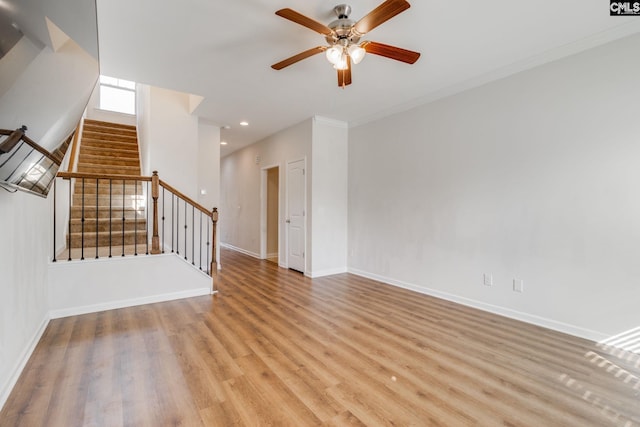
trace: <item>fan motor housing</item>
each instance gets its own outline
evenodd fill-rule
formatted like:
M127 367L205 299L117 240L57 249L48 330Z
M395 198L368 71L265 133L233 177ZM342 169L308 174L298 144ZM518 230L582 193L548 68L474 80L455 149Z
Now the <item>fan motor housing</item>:
M338 17L338 19L331 22L328 26L335 33L326 37L327 42L332 45L340 42L343 44L359 43L360 36L355 34L352 30L356 22L348 18L351 12L351 6L345 4L341 4L334 7L334 12Z

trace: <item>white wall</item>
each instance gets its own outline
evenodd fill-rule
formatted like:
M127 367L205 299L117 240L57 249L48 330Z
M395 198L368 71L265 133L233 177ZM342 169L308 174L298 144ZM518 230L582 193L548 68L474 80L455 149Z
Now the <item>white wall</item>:
M45 199L20 192L13 194L0 190L0 341L0 409L4 403L25 363L46 325L48 320L47 266L51 250L50 244L52 229L51 209L52 197Z
M198 126L198 149L197 164L198 194L196 201L208 209L219 206L220 196L220 127L205 123L201 121ZM206 194L202 194L202 190L205 190Z
M596 340L640 325L640 261L640 127L640 86L635 83L640 72L640 36L634 36L549 64L413 110L352 129L349 136L349 266L352 271L531 321ZM524 279L524 294L512 291L512 279ZM483 273L493 273L493 287L482 286Z
M20 192L12 194L0 190L0 305L0 407L4 403L21 370L48 321L47 278L47 264L52 254L52 197L44 199ZM36 56L33 46L27 46L26 57L34 59L24 62L24 72L18 77L12 77L15 83L9 90L3 89L0 113L4 127L15 128L22 124L28 125L28 136L47 148L52 149L76 127L75 117L80 117L97 75L97 62L70 39L55 52L45 46ZM39 100L37 109L30 103L34 98ZM50 81L57 81L57 85L51 85Z
M211 290L212 278L198 271L178 256L171 254L78 261L74 262L58 262L49 266L49 306L52 318L56 318L118 308L209 294Z
M312 258L310 275L314 277L345 272L347 271L347 249L348 149L348 129L346 123L319 117L313 117L312 153L312 173L311 177L313 197L311 201L312 209Z
M219 208L220 204L220 127L200 121L198 127L198 156L197 160L198 190L198 195L197 202L208 209ZM218 264L218 268L220 268L220 239L218 234L217 238L216 257ZM202 195L202 190L206 190L206 194Z
M37 46L27 37L23 36L0 60L0 98L4 95L19 78L21 74L25 71L31 62L41 53L41 49Z
M198 151L199 147L198 130L198 118L189 113L189 95L187 94L151 86L151 87L137 89L137 96L142 98L137 102L137 106L142 108L138 117L139 134L142 152L143 168L144 172L158 170L160 178L196 201L198 196Z
M230 245L256 257L260 256L261 169L265 167L279 166L279 180L281 189L279 194L280 212L286 213L286 178L287 162L305 158L309 159L311 155L312 120L310 119L282 131L259 142L232 153L221 160L220 241L225 244ZM280 222L279 227L281 245L279 255L279 264L285 267L286 255L286 224ZM311 212L311 180L307 179L307 213ZM308 214L307 223L307 248L311 246L310 219ZM307 249L306 271L310 269L309 252ZM307 160L307 178L311 173L311 163ZM260 158L259 164L256 164L256 157ZM285 217L281 214L282 222Z
M151 107L151 87L143 84L136 84L136 127L138 138L142 175L149 176L152 174L151 161L151 151L150 128L151 119L150 115Z
M71 134L78 124L76 119L81 117L96 80L98 71L98 63L72 40L68 40L62 47L55 52L45 47L31 60L12 86L3 93L0 99L0 128L15 129L24 124L29 128L26 135L48 150L53 151ZM17 44L14 48L24 50L20 54L29 58L33 56L33 46L26 42ZM54 80L56 84L50 84Z

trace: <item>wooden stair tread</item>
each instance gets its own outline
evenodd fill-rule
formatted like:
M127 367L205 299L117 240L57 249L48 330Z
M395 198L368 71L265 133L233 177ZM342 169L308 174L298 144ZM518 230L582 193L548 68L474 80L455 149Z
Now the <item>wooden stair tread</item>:
M144 189L140 186L137 191L131 186L126 186L123 192L122 185L114 184L110 189L108 185L104 186L99 185L99 186L96 192L95 184L91 185L85 184L85 193L86 197L91 197L95 198L96 193L102 196L108 197L110 194L112 198L117 197L121 199L124 193L125 198L127 196L132 196L139 195L143 194ZM80 194L81 190L81 184L77 183L76 186L76 193Z
M84 153L90 154L94 154L98 153L98 155L104 155L105 152L110 152L113 156L130 158L134 158L139 161L139 155L137 150L125 149L120 148L92 147L82 147L79 159L79 165L82 161L82 157Z
M140 169L139 165L132 166L130 165L115 165L92 163L86 163L77 167L79 172L85 171L83 172L91 172L91 169L95 168L96 170L101 169L119 169L136 172ZM127 172L128 175L135 175L135 173Z
M92 119L84 119L84 126L89 126L113 128L121 129L125 129L133 131L136 131L136 125L129 125L117 123L103 121Z
M83 148L87 148L112 149L117 149L134 151L138 151L137 142L130 142L111 139L88 139L82 143L80 150L81 154Z
M99 174L120 175L140 175L140 167L114 166L81 166L77 168L79 173L95 173Z
M81 154L80 158L82 163L92 163L110 161L121 161L129 163L135 163L139 164L138 159L134 158L126 157L122 157L114 155L111 150L109 150L102 153L98 152L89 152Z
M91 131L84 131L83 134L83 144L86 143L96 141L111 141L124 143L133 145L137 143L137 135L130 135L110 134Z
M114 238L118 235L121 239L123 234L122 230L114 231L110 232L108 231L100 231L96 232L95 230L90 233L91 235L96 236L96 233L100 237L107 237L111 234ZM136 235L145 237L147 233L146 230L142 230L138 229L137 231L133 230L125 230L124 233L125 236L134 236ZM81 236L82 232L72 232L71 234L72 238ZM85 238L89 233L85 231Z

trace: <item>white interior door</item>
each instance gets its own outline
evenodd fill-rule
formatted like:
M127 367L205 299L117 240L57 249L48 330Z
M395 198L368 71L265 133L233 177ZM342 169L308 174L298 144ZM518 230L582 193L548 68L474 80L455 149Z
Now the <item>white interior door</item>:
M305 195L306 188L305 179L305 159L288 163L287 174L287 234L288 242L287 246L288 268L305 273Z

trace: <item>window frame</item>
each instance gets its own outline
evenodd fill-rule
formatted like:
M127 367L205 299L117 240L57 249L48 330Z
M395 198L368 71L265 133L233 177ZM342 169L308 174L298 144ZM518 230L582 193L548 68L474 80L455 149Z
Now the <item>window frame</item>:
M136 97L136 82L104 75L100 75L98 80L99 90L99 95L98 108L101 110L115 113L135 116L137 112ZM133 113L103 107L103 103L102 88L105 87L121 91L127 93L133 93ZM103 78L117 81L115 83L109 82L104 82ZM129 87L133 85L133 88Z

